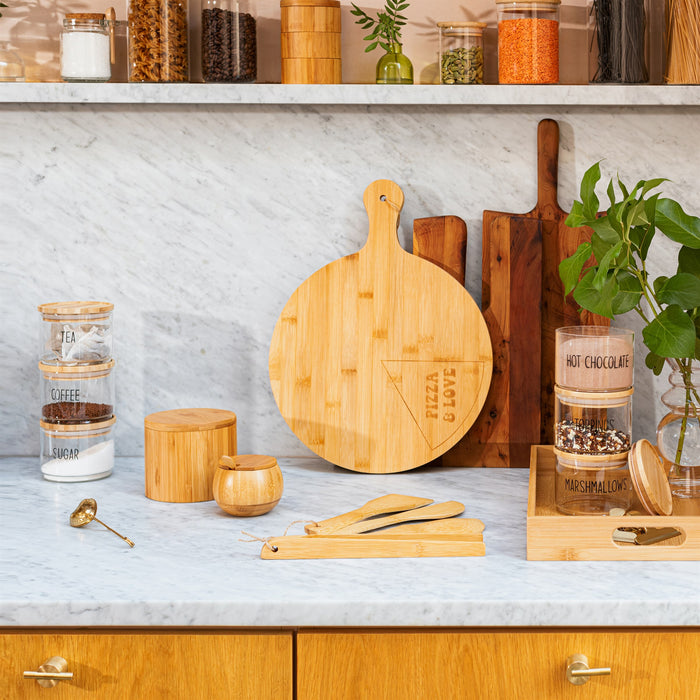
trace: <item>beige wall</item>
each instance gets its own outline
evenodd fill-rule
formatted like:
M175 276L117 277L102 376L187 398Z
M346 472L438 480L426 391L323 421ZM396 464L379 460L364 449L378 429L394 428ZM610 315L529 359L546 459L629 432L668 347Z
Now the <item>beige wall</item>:
M103 11L107 0L5 0L14 7L5 10L0 21L0 40L9 39L13 47L19 50L27 65L27 77L31 80L59 80L59 37L61 22L66 12ZM485 35L486 61L486 82L496 82L496 7L493 0L471 0L459 3L452 0L415 0L406 11L410 21L404 32L404 52L413 60L416 82L427 83L437 82L437 62L438 42L436 22L443 20L477 20L489 22ZM561 13L561 83L587 83L587 63L586 0L564 0ZM279 0L259 0L257 4L259 61L258 66L259 80L263 82L279 82L280 76L280 21ZM343 80L352 83L373 82L374 65L380 56L379 50L365 55L362 29L354 24L348 0L341 0L343 28ZM199 78L199 16L202 0L191 0L192 80ZM660 51L660 19L662 0L651 0L653 11L653 33L655 40L652 79L657 83L660 79L659 57ZM115 6L118 19L126 19L126 1L120 0ZM379 6L379 1L358 3L368 11ZM125 79L125 58L122 50L122 68L116 75L116 79Z

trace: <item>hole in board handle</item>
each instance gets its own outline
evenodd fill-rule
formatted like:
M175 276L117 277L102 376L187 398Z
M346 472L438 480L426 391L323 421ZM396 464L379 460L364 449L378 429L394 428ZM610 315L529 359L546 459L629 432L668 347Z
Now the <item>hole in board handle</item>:
M650 525L646 524L640 525L634 525L633 527L646 530L646 535L642 536L644 538L649 536L652 537L656 534L662 535L664 530L672 529L676 530L680 534L655 542L651 541L646 543L642 543L619 541L615 539L615 533L618 528L613 529L611 536L612 543L619 548L636 547L671 547L682 546L686 540L686 533L682 528L674 526L668 526Z
M387 199L386 195L381 195L380 197L380 201L384 202L384 201L388 200Z

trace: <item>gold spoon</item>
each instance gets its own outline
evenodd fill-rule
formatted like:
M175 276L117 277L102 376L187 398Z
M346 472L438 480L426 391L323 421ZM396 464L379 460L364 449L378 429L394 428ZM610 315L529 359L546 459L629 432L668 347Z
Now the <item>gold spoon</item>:
M130 545L130 547L135 547L135 542L117 532L96 517L97 504L94 498L88 498L83 500L70 516L70 525L74 527L81 527L93 521L94 520L99 523L122 539Z

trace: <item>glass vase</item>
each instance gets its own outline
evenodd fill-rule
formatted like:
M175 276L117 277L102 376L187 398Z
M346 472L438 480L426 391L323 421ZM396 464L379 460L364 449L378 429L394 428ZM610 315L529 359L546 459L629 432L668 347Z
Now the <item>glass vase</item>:
M668 361L672 368L672 372L669 378L672 388L663 395L661 401L670 410L660 421L657 431L657 444L668 471L671 488L673 495L680 498L700 498L700 361L688 359Z
M413 67L411 61L403 54L401 44L395 43L391 45L392 51L383 55L378 62L376 68L376 84L413 84Z
M10 49L9 42L4 41L0 41L0 82L21 82L25 80L25 67L22 58L14 51Z

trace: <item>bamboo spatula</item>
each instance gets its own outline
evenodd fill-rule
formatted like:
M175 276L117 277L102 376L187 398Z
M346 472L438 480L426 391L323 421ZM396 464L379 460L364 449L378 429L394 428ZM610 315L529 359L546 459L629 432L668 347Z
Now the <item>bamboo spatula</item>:
M354 523L373 516L401 511L406 511L433 503L432 499L421 498L394 494L390 494L370 500L358 509L312 524L306 525L304 529L307 533L316 535L331 534Z

